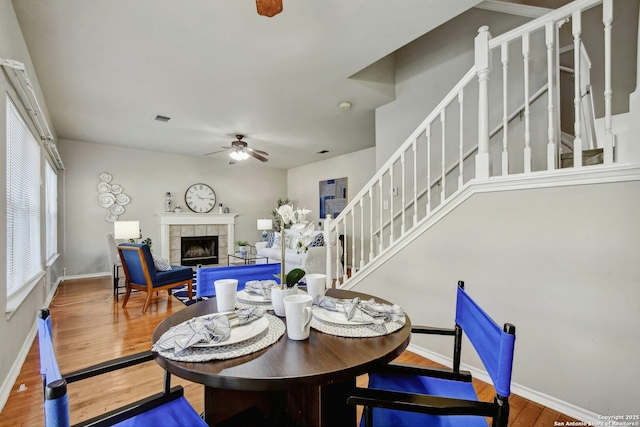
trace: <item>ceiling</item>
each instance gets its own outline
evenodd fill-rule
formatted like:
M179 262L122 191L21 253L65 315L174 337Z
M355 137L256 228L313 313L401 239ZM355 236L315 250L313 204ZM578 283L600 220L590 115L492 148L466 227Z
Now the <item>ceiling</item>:
M379 60L476 4L480 0L284 0L284 11L271 19L257 14L254 0L54 0L12 0L58 138L199 157L230 144L237 134L244 134L249 147L269 152L269 167L290 168L375 146L374 109L393 99L393 74L388 62ZM343 100L352 103L352 109L344 110L338 106ZM226 152L207 157L226 162ZM158 114L172 118L166 123L153 120ZM248 159L244 164L261 165L255 159Z

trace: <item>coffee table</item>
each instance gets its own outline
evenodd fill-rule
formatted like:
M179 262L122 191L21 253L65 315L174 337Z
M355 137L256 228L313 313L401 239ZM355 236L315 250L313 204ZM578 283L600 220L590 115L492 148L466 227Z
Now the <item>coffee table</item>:
M238 264L248 265L249 264L256 264L257 259L262 259L266 260L266 263L270 263L268 257L256 255L257 254L247 254L244 256L233 254L229 254L228 257L228 265ZM233 258L244 261L242 262L244 263L235 262L232 264L231 259Z

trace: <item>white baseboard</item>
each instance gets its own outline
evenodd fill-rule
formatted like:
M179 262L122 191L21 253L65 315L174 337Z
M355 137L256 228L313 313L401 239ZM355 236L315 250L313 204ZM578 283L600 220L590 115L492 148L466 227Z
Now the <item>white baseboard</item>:
M80 279L89 278L104 277L108 277L112 276L112 273L108 272L99 272L95 273L81 274L74 275L64 276L59 279L61 281L65 280Z
M595 413L586 409L534 390L522 385L512 382L511 389L512 393L583 422L591 423L596 426L598 422L602 422L602 418ZM410 343L407 349L408 350L434 362L447 366L452 366L452 358L447 357ZM461 368L470 372L473 377L492 385L492 381L486 371L465 364L461 364Z
M0 388L0 412L2 411L13 389L14 384L17 380L21 370L36 337L37 333L37 318L33 324L25 340L21 349L13 363L9 372ZM43 307L48 307L50 304L54 296L58 286L62 279L60 277L54 284L48 294Z

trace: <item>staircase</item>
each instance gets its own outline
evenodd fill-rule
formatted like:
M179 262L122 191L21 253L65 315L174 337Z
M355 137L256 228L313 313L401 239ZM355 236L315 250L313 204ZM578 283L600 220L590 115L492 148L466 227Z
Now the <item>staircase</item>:
M341 287L351 287L476 191L484 191L490 187L538 181L542 178L570 179L585 168L611 168L614 164L615 141L611 110L612 88L611 34L613 15L613 0L577 0L493 39L487 27L481 27L475 39L475 64L460 80L334 220L329 216L325 222L325 234L333 243L343 239L345 271ZM604 65L603 96L597 100L603 107L603 133L595 135L589 59L586 53L590 47L582 38L582 15L594 6L601 10L602 26L599 30L588 28L589 33L598 31L604 51L601 60ZM573 122L564 126L574 130L569 144L562 137L560 86L560 73L565 71L559 56L568 52L573 54ZM571 46L561 46L559 40L572 40ZM340 273L327 271L328 278ZM522 106L514 111L513 104Z

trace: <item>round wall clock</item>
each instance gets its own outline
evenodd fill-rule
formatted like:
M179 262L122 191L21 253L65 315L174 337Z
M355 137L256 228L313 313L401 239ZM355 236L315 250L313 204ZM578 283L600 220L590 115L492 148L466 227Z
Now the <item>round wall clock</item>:
M198 213L206 213L212 210L216 203L216 197L214 192L211 187L205 184L200 183L189 186L185 194L185 202L192 211Z

